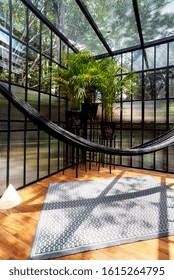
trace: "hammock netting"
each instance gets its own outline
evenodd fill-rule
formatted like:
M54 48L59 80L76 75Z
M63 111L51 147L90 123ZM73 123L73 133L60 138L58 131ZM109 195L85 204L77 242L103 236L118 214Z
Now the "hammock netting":
M132 148L124 149L118 149L98 144L85 139L74 134L67 130L62 128L45 117L36 110L28 103L7 89L4 85L0 84L0 91L5 98L9 101L21 112L36 125L42 130L57 139L72 146L83 149L87 151L96 152L101 152L106 154L126 156L132 156L141 155L157 151L165 148L170 146L170 145L174 144L174 129L169 130L158 137L151 140L141 145Z

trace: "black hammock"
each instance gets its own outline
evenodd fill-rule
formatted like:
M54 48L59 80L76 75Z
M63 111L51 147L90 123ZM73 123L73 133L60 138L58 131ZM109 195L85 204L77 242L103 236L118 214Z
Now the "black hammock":
M11 92L4 86L0 83L0 91L6 99L7 99L19 110L36 125L50 135L59 140L75 147L87 150L87 151L98 152L115 155L130 156L146 154L160 150L174 144L174 129L169 130L158 137L143 144L132 148L126 149L118 149L97 144L93 142L89 141L70 132L62 128L48 119L46 118L37 111L28 103L23 100L16 95Z

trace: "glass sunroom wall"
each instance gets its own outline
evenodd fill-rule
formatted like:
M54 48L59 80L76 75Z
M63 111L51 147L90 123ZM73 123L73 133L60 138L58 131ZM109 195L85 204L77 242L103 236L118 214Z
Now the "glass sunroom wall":
M118 56L119 65L125 65L127 60L127 70L134 70L137 75L137 79L138 83L136 92L131 96L131 100L126 100L122 97L120 101L120 106L122 109L120 112L120 124L117 124L118 132L116 130L116 138L119 143L125 147L139 145L148 141L162 134L174 125L173 118L174 90L174 70L174 63L173 58L174 46L173 42L163 44L147 48L143 51L136 51L124 54ZM173 165L173 150L171 147L161 151L142 156L132 157L131 161L129 157L122 157L121 162L122 165L148 169L151 170L174 172Z
M60 38L54 33L42 22L38 19L36 15L25 6L21 0L5 0L0 2L0 77L0 81L11 90L25 100L36 109L54 122L63 126L65 121L64 116L61 112L65 111L66 105L66 99L59 96L59 92L53 87L50 78L50 68L53 64L57 67L61 67L61 54L63 50L68 51L67 47L61 48L62 43ZM5 188L11 183L16 188L24 186L60 170L66 167L63 163L63 146L59 141L50 137L31 122L0 94L0 160L1 164L0 189L0 195L4 192Z

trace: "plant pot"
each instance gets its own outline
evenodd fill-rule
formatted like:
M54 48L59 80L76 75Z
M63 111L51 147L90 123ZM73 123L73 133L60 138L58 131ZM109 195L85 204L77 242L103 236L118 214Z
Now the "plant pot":
M98 103L92 103L91 106L91 115L94 120L96 119L97 112L98 108Z
M116 127L116 122L108 121L101 121L100 124L101 129L101 133L102 139L112 139L114 136L115 131Z
M66 120L67 127L73 127L71 128L75 127L73 128L81 127L82 123L82 111L76 110L69 110L65 112Z
M90 119L90 115L91 109L90 102L84 102L83 104L82 102L82 107L83 119L85 120Z
M88 119L96 119L97 112L98 108L98 103L95 103L86 102L82 103L82 106L83 118Z

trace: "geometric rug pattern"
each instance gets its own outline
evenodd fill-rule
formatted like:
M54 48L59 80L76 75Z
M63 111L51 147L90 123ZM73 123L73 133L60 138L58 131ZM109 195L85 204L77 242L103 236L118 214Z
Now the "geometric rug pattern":
M115 178L70 182L51 183L48 188L38 223L30 254L29 259L48 259L77 253L127 243L170 235L174 235L174 190L159 182L150 176L135 176L137 177Z

